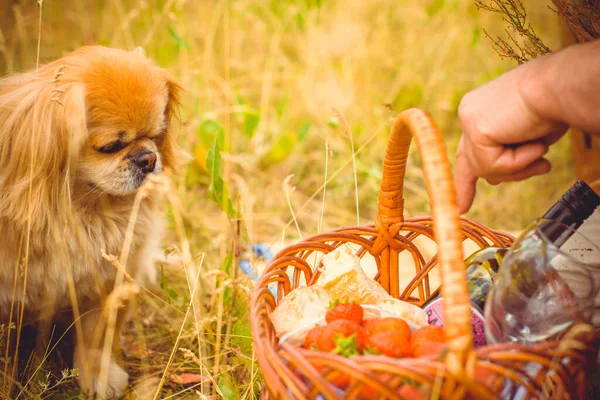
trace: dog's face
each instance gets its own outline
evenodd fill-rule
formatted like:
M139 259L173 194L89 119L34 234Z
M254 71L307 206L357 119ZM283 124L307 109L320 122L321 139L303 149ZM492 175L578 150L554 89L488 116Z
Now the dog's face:
M170 122L179 105L178 96L181 89L164 69L160 68L139 52L94 46L85 47L34 70L0 79L0 196L0 216L16 223L30 221L35 229L59 227L59 222L71 218L73 204L80 206L93 205L102 195L125 196L139 188L149 174L158 174L167 168L175 169L179 160L177 148Z
M158 174L169 161L171 150L168 126L174 102L174 84L165 72L151 64L147 59L135 53L131 53L128 57L111 58L105 62L93 62L85 71L82 77L85 89L85 98L87 114L88 141L84 146L78 161L78 185L86 184L89 188L114 195L125 195L138 188L149 174Z

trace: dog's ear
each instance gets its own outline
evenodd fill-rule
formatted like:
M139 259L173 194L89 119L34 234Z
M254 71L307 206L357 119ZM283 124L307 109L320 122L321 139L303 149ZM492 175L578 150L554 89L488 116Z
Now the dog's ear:
M182 157L182 153L177 144L176 137L175 120L179 120L180 99L183 89L170 74L163 70L163 74L168 90L168 101L165 110L166 131L162 145L163 165L171 170L176 171L181 165Z
M31 229L36 230L57 226L53 221L57 218L66 217L71 211L71 178L74 172L79 151L87 133L86 123L85 92L83 85L76 80L68 79L69 70L64 66L51 63L35 71L14 75L0 81L0 218L5 218L19 224L26 224L29 220Z

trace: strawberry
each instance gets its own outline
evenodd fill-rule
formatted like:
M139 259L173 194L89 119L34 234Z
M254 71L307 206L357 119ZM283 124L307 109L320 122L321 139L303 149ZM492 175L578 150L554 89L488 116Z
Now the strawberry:
M360 400L370 400L379 398L378 396L379 392L375 387L368 385L364 385L357 398ZM379 376L382 382L386 383L392 379L393 375L386 373L381 373Z
M371 353L375 351L381 354L393 357L410 357L412 354L409 338L394 331L386 331L368 336L367 335L366 348L365 352Z
M428 398L424 394L422 389L418 386L414 386L410 384L403 384L400 389L398 393L403 399L410 400L424 400Z
M411 344L411 348L414 357L432 356L435 358L440 358L443 354L446 349L446 343L430 342L421 342L415 345Z
M484 367L476 366L475 371L474 377L476 381L480 382L492 390L493 392L498 393L502 390L503 385L502 380L496 380L497 376L495 373Z
M363 349L365 342L365 335L361 326L353 321L345 320L335 320L323 327L316 341L316 346L319 351L330 352L336 350L338 354L345 355L352 350L351 348L354 341L357 354Z
M345 389L349 386L350 382L350 375L349 375L345 373L340 373L329 379L329 382L341 389Z
M411 346L412 352L415 357L425 356L423 355L441 354L443 348L446 340L443 328L433 325L429 325L421 328L414 332L411 338Z
M349 320L354 322L358 324L361 324L364 314L362 307L358 304L353 302L343 303L335 302L330 305L330 309L326 313L325 319L327 323L329 323L335 320Z
M343 373L335 373L331 372L327 377L327 380L332 384L336 386L341 389L346 389L350 382L350 375ZM323 366L317 366L316 368L322 376L325 376L325 371L327 367Z
M363 325L366 335L370 336L391 331L392 332L407 339L409 339L411 335L411 331L409 326L403 319L391 317L386 318L372 319L366 319L363 321Z
M316 343L319 336L324 327L317 325L311 329L307 334L305 338L304 344L304 348L307 349L312 350L316 348Z

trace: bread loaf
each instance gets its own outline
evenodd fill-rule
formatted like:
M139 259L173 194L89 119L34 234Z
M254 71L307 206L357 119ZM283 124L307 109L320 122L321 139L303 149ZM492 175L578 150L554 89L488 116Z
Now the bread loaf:
M302 325L320 318L324 317L331 300L330 296L323 287L316 285L308 287L300 287L292 291L286 296L281 301L273 311L271 317L277 335L281 336L297 328Z
M360 304L374 304L390 296L380 284L371 279L365 274L360 265L360 259L354 253L350 246L345 245L340 247L323 257L323 271L318 283L323 285L333 300L350 301Z

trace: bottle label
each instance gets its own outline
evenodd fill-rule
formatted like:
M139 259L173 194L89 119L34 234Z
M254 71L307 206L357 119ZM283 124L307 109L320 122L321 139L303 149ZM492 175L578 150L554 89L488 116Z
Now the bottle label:
M585 263L593 265L591 271L594 277L595 293L596 291L595 302L595 310L599 310L594 313L592 320L594 326L600 327L600 254L597 249L590 246L588 240L600 248L600 207L598 207L583 223L576 231L589 240L583 239L576 234L570 237L559 249L571 255L574 259L579 260Z
M473 330L475 348L476 347L486 346L486 341L484 319L481 311L475 306L471 304L471 322ZM428 323L431 325L436 325L445 328L444 317L444 307L443 298L440 297L425 306L424 310L428 317Z

